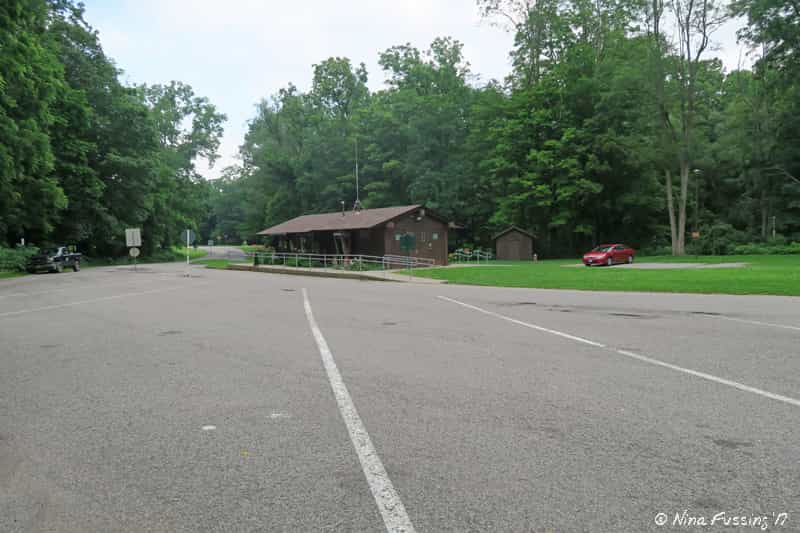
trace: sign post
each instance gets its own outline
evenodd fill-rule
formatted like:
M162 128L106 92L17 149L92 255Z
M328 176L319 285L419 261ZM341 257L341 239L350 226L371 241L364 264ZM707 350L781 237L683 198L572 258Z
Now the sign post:
M196 235L194 231L190 229L185 229L182 235L182 240L184 240L186 244L186 262L187 270L185 275L188 277L189 275L188 269L190 262L190 253L189 249L191 244L195 241Z
M137 258L140 254L140 250L136 247L132 247L129 251L129 255L134 258L134 270L137 271Z
M126 246L130 248L129 252L130 256L134 258L134 271L137 271L137 258L140 252L139 248L141 245L141 232L140 228L129 228L125 230L126 238Z

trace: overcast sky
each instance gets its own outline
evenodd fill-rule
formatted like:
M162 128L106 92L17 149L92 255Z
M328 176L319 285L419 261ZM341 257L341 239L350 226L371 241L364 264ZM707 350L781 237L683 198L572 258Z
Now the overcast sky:
M375 91L383 86L384 77L377 63L378 53L394 45L408 43L425 50L436 36L450 36L464 43L464 54L478 80L502 79L510 70L508 54L513 42L512 36L480 19L473 0L308 0L291 2L272 0L85 0L87 21L99 31L104 51L125 71L122 82L155 84L178 80L191 85L197 94L208 97L228 118L221 148L221 158L212 170L199 163L198 170L208 178L216 178L224 167L236 162L236 155L246 130L246 122L254 116L256 103L291 82L304 91L310 87L313 64L332 56L347 56L353 64L365 63L370 76L369 87ZM736 43L735 32L739 24L733 21L716 33L715 40L719 49L712 53L720 56L728 68L735 68L743 52Z

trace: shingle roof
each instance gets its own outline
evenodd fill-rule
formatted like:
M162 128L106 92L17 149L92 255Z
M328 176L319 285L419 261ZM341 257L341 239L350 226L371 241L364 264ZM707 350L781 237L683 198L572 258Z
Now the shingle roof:
M300 233L306 233L314 231L334 231L368 229L389 221L397 217L423 207L419 205L410 205L408 206L401 206L340 212L306 215L297 217L259 232L258 235L278 235Z
M504 235L512 231L516 231L526 235L533 239L537 238L533 234L516 226L512 225L505 229L494 235L492 239L495 240Z

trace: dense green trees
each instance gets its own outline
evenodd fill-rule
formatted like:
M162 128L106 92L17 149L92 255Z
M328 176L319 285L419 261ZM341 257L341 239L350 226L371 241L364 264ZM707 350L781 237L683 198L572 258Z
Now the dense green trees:
M17 233L24 228L39 236L52 230L57 211L66 207L67 199L57 180L53 177L54 157L48 134L56 119L52 109L63 87L63 68L54 49L53 37L47 33L48 9L43 3L24 0L11 0L0 5L0 140L0 234Z
M124 250L124 227L143 227L144 252L148 254L173 244L184 227L194 227L207 218L209 189L194 170L193 162L199 155L214 161L224 118L206 99L194 96L191 88L177 82L166 86L124 87L119 81L119 71L103 51L97 34L83 19L83 7L68 0L13 0L0 7L0 211L0 244L18 243L21 238L40 244L49 241L76 244L85 254L114 255Z
M741 36L767 50L752 70L727 72L709 51L714 31L729 14L711 1L662 0L617 2L573 0L478 0L482 14L515 35L511 75L505 80L476 87L458 41L437 38L425 52L403 44L378 55L388 81L386 89L368 94L364 67L354 69L346 59L332 58L314 67L314 86L305 94L291 86L260 106L243 146L244 167L229 169L228 178L212 194L219 234L248 239L260 228L302 213L337 209L342 200L350 207L354 198L354 144L360 145L361 197L368 208L421 201L465 226L461 239L488 245L492 232L512 222L536 233L538 249L547 255L570 254L600 241L627 241L636 246L674 252L724 250L720 242L769 240L774 219L779 239L800 239L800 156L797 121L797 14L782 0L741 1L733 10L750 18ZM228 209L235 197L246 205Z
M299 214L353 207L356 196L354 170L357 152L360 170L359 196L365 208L422 202L465 227L452 240L488 245L493 232L512 223L534 232L542 256L572 254L600 241L619 241L674 253L722 251L739 241L800 240L800 16L792 0L736 0L727 12L712 1L666 0L477 0L482 15L516 37L510 54L512 70L507 79L478 84L457 40L439 37L424 51L405 43L379 53L379 63L387 80L384 89L370 93L366 69L338 56L314 64L312 85L305 93L292 84L259 104L241 148L242 164L224 170L222 178L206 183L194 169L197 157L215 161L225 116L183 83L130 87L120 84L118 68L104 55L97 33L84 21L82 8L71 0L9 0L0 7L0 243L57 241L78 244L86 254L109 255L121 252L124 227L143 227L145 254L173 244L184 226L230 242L251 239L258 230ZM713 30L730 14L746 18L739 36L761 54L751 69L726 71L712 52Z

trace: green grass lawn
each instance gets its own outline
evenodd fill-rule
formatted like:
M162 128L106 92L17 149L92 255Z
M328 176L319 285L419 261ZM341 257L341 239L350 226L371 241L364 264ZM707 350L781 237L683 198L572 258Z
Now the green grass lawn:
M204 265L208 268L217 269L225 269L230 264L234 264L238 263L227 259L202 259L194 262L194 264L200 264Z
M190 260L198 259L208 255L208 251L194 248L189 248L189 256ZM185 258L186 254L186 247L175 247L174 250L175 254L181 258Z
M615 267L563 267L569 264L578 264L579 260L550 260L537 262L495 262L489 266L416 270L414 275L446 280L451 283L494 286L588 290L736 294L763 294L800 296L800 255L751 255L738 256L637 257L637 262L696 262L713 263L744 262L750 265L741 268L641 270Z
M0 272L0 279L17 277L26 275L26 273L22 272Z
M266 251L266 247L264 245L260 245L256 244L257 245L242 245L238 246L238 248L245 252L262 252Z

